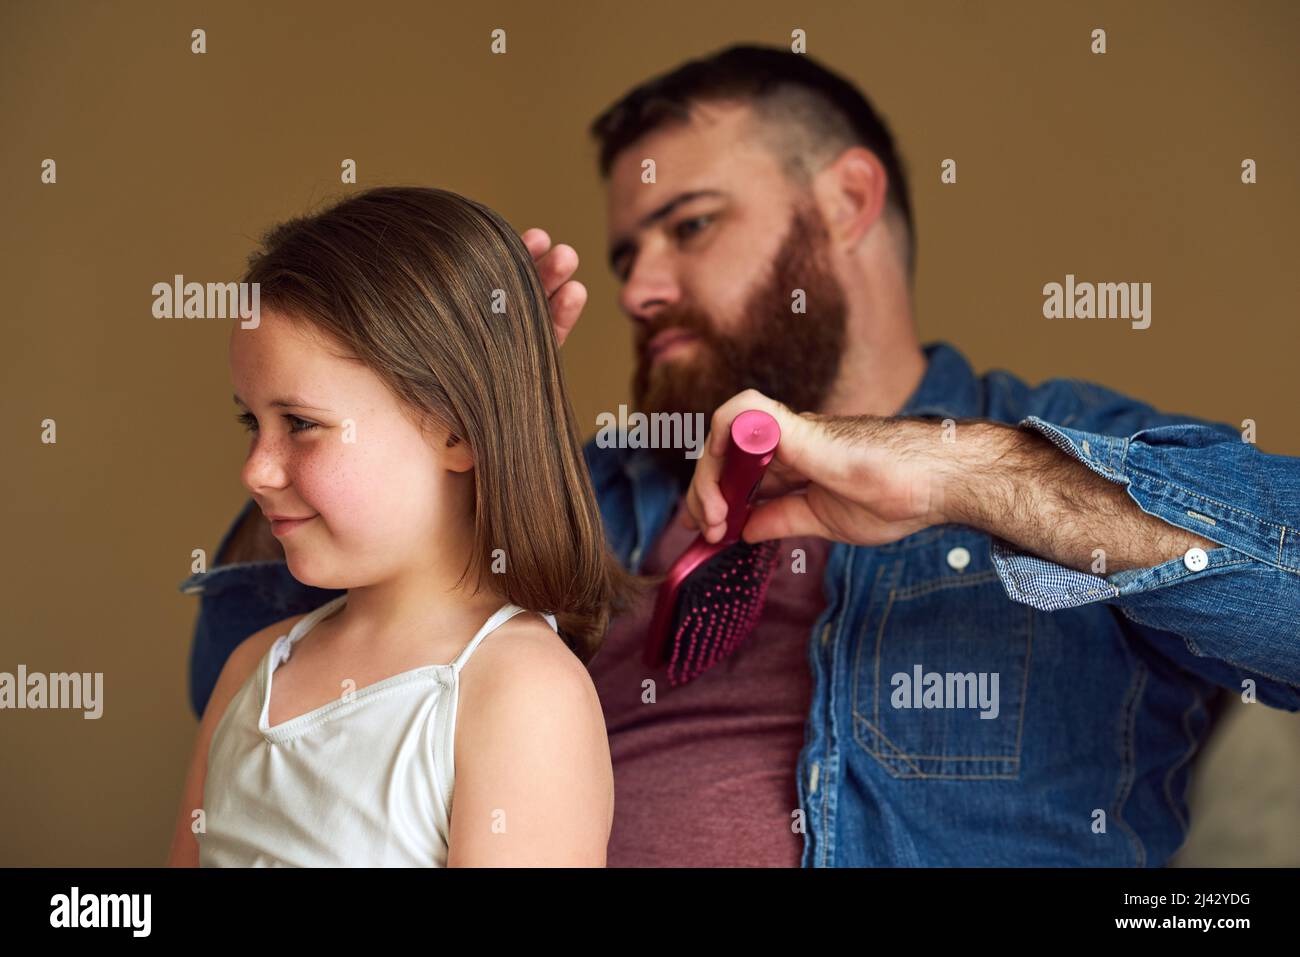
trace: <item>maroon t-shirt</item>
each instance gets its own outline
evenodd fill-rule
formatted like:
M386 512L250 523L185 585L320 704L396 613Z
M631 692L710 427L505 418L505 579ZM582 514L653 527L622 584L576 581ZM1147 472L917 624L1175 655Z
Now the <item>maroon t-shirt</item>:
M791 828L798 805L795 767L803 744L811 694L808 649L812 627L825 605L823 574L830 543L821 538L784 539L759 625L731 655L688 683L672 688L663 667L656 671L642 664L642 651L655 599L651 590L637 607L615 620L589 668L604 709L615 779L615 812L607 859L608 866L800 866L804 837ZM640 569L648 575L665 571L698 534L680 524L675 512ZM803 548L807 567L795 573L792 551ZM655 679L655 703L644 703L646 678Z

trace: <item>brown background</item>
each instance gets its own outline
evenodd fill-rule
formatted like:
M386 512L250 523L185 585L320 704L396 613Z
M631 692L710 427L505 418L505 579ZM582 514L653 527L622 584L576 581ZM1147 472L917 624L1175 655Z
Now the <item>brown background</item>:
M196 600L177 591L195 547L212 549L246 495L237 480L247 441L232 415L225 320L154 320L150 287L179 273L201 282L233 279L266 226L352 190L396 182L445 186L493 206L520 230L539 224L579 250L592 301L564 352L576 409L590 434L597 413L629 400L630 336L604 265L604 196L585 129L591 118L632 83L733 41L787 44L792 27L807 30L810 54L857 82L891 123L910 172L919 234L916 316L923 341L944 337L962 348L978 370L1003 366L1034 382L1057 375L1097 380L1164 408L1234 423L1255 418L1262 450L1300 454L1296 393L1297 57L1300 10L1291 3L824 3L480 4L10 3L0 8L0 212L5 312L2 507L7 543L0 583L0 670L104 672L105 716L92 722L71 711L0 711L0 865L150 865L164 861L195 726L187 701L187 664ZM1188 856L1194 863L1299 862L1300 718L1255 705L1233 716L1238 745L1212 757ZM1136 332L1124 321L1049 322L1041 317L1043 283L1077 280L1152 282L1152 327ZM489 55L489 32L507 29L508 54ZM358 186L339 184L342 159L358 161ZM940 185L939 163L958 160L958 185ZM1240 184L1240 161L1258 161L1259 185ZM1089 53L1089 32L1107 29L1109 53ZM207 55L190 54L190 30L207 30ZM39 442L44 417L58 421L58 445ZM41 161L58 161L58 185L40 183Z

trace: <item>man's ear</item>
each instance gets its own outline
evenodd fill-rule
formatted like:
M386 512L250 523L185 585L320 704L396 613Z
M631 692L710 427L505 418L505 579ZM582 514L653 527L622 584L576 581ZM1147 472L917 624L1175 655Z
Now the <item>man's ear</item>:
M446 448L445 459L447 468L453 471L462 472L472 469L474 465L473 457L467 443L454 433L450 433L445 443Z
M886 210L887 175L878 157L865 147L851 147L843 152L838 159L818 173L814 180L814 199L831 234L832 241L853 247Z

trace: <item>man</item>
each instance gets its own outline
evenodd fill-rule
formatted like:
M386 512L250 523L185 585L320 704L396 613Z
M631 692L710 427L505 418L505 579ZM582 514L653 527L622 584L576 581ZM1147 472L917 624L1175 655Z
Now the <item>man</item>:
M638 410L705 414L713 426L699 467L679 449L585 448L611 546L634 572L663 572L700 529L715 540L726 512L716 484L726 426L742 408L765 408L782 424L782 442L745 537L782 539L760 626L735 652L691 682L673 689L641 660L649 603L618 618L590 669L605 708L617 793L609 865L1163 865L1184 840L1188 772L1226 689L1290 711L1300 709L1300 468L1294 460L1261 454L1232 428L1165 413L1096 385L1058 378L1033 388L1000 370L979 377L951 345L917 343L911 312L914 233L905 177L888 131L859 92L804 56L743 46L683 66L632 91L594 122L607 189L610 262L621 283L620 304L636 328ZM250 502L220 544L217 567L182 584L204 594L194 645L192 696L200 711L228 650L257 628L333 597L292 581L277 556ZM585 299L571 251L534 230L525 235L552 300L559 336L567 335Z

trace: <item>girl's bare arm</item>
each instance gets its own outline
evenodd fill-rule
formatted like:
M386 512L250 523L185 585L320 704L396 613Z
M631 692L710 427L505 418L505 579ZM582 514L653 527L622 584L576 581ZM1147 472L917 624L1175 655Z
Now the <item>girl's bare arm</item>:
M613 815L613 773L603 713L594 685L585 667L544 622L535 618L509 634L505 625L478 648L463 670L455 746L455 778L447 866L604 866Z

